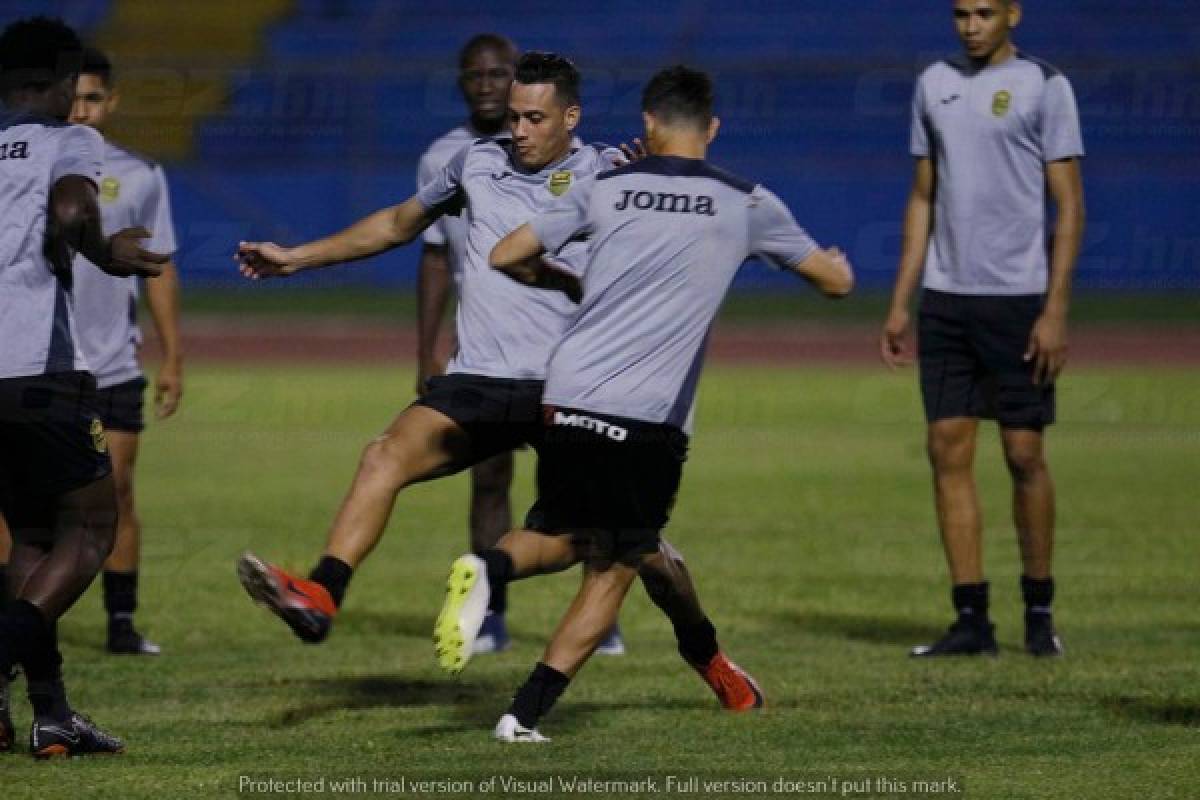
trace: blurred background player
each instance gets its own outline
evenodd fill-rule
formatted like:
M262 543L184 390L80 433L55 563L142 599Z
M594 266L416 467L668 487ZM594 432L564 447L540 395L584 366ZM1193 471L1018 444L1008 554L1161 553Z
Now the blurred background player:
M679 65L657 73L643 90L642 105L649 157L587 179L555 205L501 240L491 253L490 262L522 282L537 284L542 262L535 257L586 237L590 241L581 308L550 358L543 400L546 428L538 472L539 501L543 507L539 532L519 531L506 535L495 550L459 559L452 570L442 622L455 621L468 642L480 618L462 603L477 587L584 563L584 581L543 656L494 730L502 741L545 741L535 729L610 627L639 568L663 555L661 537L679 488L708 332L735 274L747 258L755 255L805 278L829 296L843 297L854 285L849 265L838 250L821 251L772 192L711 166L703 159L720 123L713 115L713 86L708 75ZM675 627L682 657L710 684L726 708L747 711L764 703L758 685L719 650L714 626L696 603L691 620Z
M904 243L890 309L881 337L881 357L891 366L908 363L909 304L924 274L918 326L918 360L939 527L952 581L952 601L958 617L941 640L912 649L914 657L997 653L983 568L981 512L973 472L978 419L996 418L1013 487L1013 514L1024 573L1020 581L1025 607L1025 648L1036 657L1063 653L1050 613L1053 596L1054 485L1043 452L1043 429L1055 421L1055 382L1066 361L1068 311L1073 274L1082 239L1085 215L1080 164L1083 148L1078 112L1070 83L1057 69L1016 50L1010 37L1021 18L1021 4L1013 0L955 0L954 19L965 53L933 64L919 78L914 97L911 144L917 170L906 214ZM1045 241L1047 187L1058 212L1048 267Z
M80 343L98 386L98 408L107 436L119 509L116 544L103 573L104 604L108 615L107 649L112 653L158 655L161 648L143 637L134 627L133 616L137 607L141 530L135 507L134 476L140 433L144 429L143 393L147 383L137 356L141 338L136 319L138 280L110 276L93 269L77 268L74 298ZM99 204L106 232L139 225L154 233L145 246L158 253L171 254L177 249L165 175L161 167L106 140L104 172L100 183ZM182 359L179 331L179 278L174 262L164 263L161 275L144 282L147 304L162 347L162 361L155 380L155 409L158 420L172 416L180 404L183 386ZM109 58L91 47L86 51L70 120L102 132L120 100Z
M34 714L30 737L31 754L38 757L121 751L124 744L73 710L66 697L56 623L93 581L113 547L118 509L103 427L95 408L95 383L80 347L71 296L74 254L80 252L102 269L114 275L156 275L167 257L142 250L138 242L150 235L139 227L104 236L96 197L103 170L103 140L87 127L67 125L84 50L74 31L56 19L34 18L11 23L0 35L0 202L8 235L0 239L0 469L0 511L13 536L7 577L11 595L0 618L0 750L12 749L14 734L7 695L11 668L22 665Z
M417 188L431 181L462 148L481 138L505 133L508 123L508 96L519 52L511 40L498 34L484 33L471 38L460 51L458 84L468 109L468 121L434 141L418 162ZM453 286L456 291L461 281L467 222L462 216L444 215L424 232L417 284L418 348L417 395L423 395L429 378L443 373L446 367L438 355L437 345L444 313ZM510 450L471 467L470 547L476 555L493 546L512 526L510 491L513 478L513 454ZM488 612L474 647L475 654L505 650L511 641L504 621L508 595L502 586L490 595ZM597 651L609 655L624 654L624 643L616 627Z

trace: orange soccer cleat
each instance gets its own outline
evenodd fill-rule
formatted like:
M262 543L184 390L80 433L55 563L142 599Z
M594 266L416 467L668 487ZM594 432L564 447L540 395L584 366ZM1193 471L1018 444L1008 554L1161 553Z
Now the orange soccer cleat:
M247 552L240 557L237 565L239 580L246 591L255 602L265 606L288 625L296 636L306 643L319 643L327 637L338 609L327 589L314 581L295 577Z
M713 691L725 709L736 712L742 712L761 708L764 704L764 695L755 680L741 668L731 661L721 652L718 652L706 666L692 665Z

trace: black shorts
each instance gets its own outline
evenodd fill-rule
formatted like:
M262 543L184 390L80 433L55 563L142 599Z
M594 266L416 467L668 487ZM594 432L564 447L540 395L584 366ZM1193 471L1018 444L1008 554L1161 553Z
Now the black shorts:
M1052 382L1038 385L1033 381L1034 362L1024 360L1031 332L1045 302L1041 295L1003 296L962 295L923 290L918 321L918 358L922 396L927 422L958 417L995 419L1002 428L1040 430L1055 421L1055 389Z
M109 474L111 470L103 426L95 407L95 381L88 372L72 372L30 377L0 379L0 508L13 529L36 523L26 519L62 494L87 485Z
M139 377L113 386L97 390L97 409L105 430L133 433L141 433L144 429L144 391L147 385L145 377Z
M545 424L537 470L538 500L525 522L528 528L549 533L586 533L600 537L596 543L605 559L623 561L658 550L660 532L666 525L677 494L688 449L688 436L677 428L598 413L546 406Z
M510 451L526 444L537 447L541 436L541 398L544 382L537 380L515 380L454 373L430 378L426 383L426 392L414 403L436 410L454 420L470 436L472 448L471 461L477 463L500 453Z

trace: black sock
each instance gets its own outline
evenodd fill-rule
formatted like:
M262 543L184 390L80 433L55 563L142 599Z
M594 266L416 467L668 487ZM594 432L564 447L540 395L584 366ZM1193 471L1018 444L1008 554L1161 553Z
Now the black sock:
M37 720L43 722L66 722L71 712L61 672L57 676L46 679L34 679L27 676L27 695L33 708L34 715Z
M674 629L679 651L684 660L693 665L703 667L709 664L718 651L718 647L715 628L706 616L701 622L688 625L675 625Z
M509 713L513 714L522 726L530 729L535 728L540 718L548 712L567 687L571 679L565 675L539 661L529 677L516 693L509 708Z
M104 570L103 575L103 591L105 608L111 619L121 614L126 619L130 618L137 608L138 574L136 570L129 572L123 572Z
M330 594L336 606L341 606L349 582L353 574L353 568L341 560L331 556L323 556L310 574L310 579L323 586Z
M1055 588L1054 579L1050 577L1045 579L1031 579L1023 575L1020 580L1022 593L1027 614L1050 614L1054 596Z
M15 664L24 662L32 650L36 649L48 634L46 620L39 608L23 600L14 600L0 616L0 671L7 673Z
M23 622L26 638L20 660L26 676L27 694L39 721L65 721L70 713L62 678L62 657L58 648L56 624L47 621L39 609L23 600L13 603L14 611L9 617L19 617Z
M988 614L989 608L989 585L987 581L979 583L955 585L952 590L952 601L960 619L979 625L989 624Z
M488 611L494 614L501 616L505 614L507 606L507 582L499 582L492 584L489 578L490 592L488 606Z
M7 563L0 562L0 613L4 612L7 606L8 600L7 577Z
M497 548L490 548L477 555L486 563L489 586L494 593L499 586L505 585L512 579L514 568L512 559L507 552Z

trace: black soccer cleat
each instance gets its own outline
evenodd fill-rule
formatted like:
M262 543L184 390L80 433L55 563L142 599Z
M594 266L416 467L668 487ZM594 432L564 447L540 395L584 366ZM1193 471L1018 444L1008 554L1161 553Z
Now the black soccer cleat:
M122 740L104 731L84 716L73 711L65 722L33 722L30 736L30 750L33 757L39 759L94 754L118 754L124 752L124 744Z
M998 655L998 649L994 634L994 626L990 623L980 624L960 618L953 623L942 637L932 644L915 646L910 652L911 657L931 657L965 655L983 655L994 656Z
M122 622L109 625L106 649L111 654L156 656L161 654L161 647L143 636L134 628L131 622Z
M1036 657L1053 657L1063 655L1064 649L1060 638L1055 631L1052 615L1048 613L1034 612L1025 612L1025 647L1027 652Z
M0 671L0 753L10 752L14 746L15 738L15 731L11 717L9 701L9 685L15 674L10 675Z

